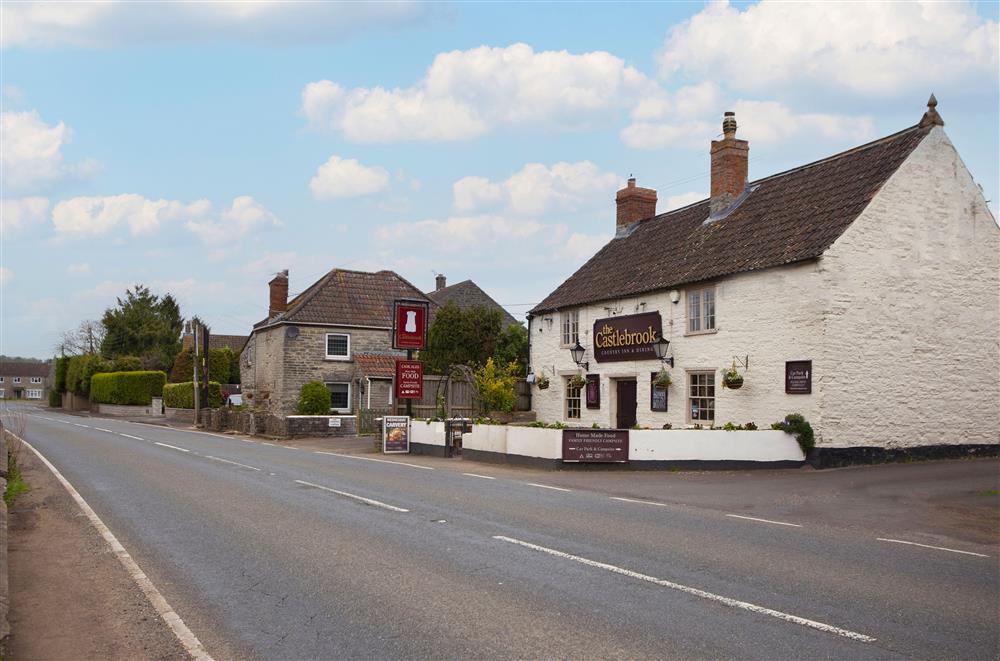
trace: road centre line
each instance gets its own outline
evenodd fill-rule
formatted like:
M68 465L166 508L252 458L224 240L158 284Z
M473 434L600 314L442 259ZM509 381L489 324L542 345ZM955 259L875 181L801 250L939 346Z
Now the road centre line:
M495 480L496 478L495 477L477 474L471 473L461 473L464 475L474 477L491 480Z
M51 472L67 491L90 522L96 529L157 612L181 643L190 656L197 661L213 661L199 640L175 611L119 541L89 505L61 473L36 449L23 439L18 439L29 448Z
M547 489L565 492L571 492L571 489L564 488L546 485L535 483L524 483L527 485Z
M505 536L495 535L493 538L557 557L647 582L736 608L765 615L861 642L874 642L876 638L863 634L779 611L672 582L636 572L613 565L585 558Z
M204 455L206 458L217 461L241 467L260 472L262 469L248 465L233 461L209 455Z
M154 444L186 453L191 451L190 450L179 447L164 443L154 441Z
M264 445L275 447L279 447L276 444L262 441L261 444Z
M986 558L992 557L991 556L973 552L923 544L909 541L883 538L877 538L877 541L879 541L909 545L938 550Z
M622 497L610 497L610 499L618 501L625 502L641 504L649 505L661 507L668 507L668 505L666 504L653 501L626 498Z
M407 513L411 510L394 506L383 502L357 495L316 484L296 479L294 482L303 485L319 489L349 498L357 500L366 504L398 512Z
M146 439L139 437L119 432L117 432L119 435L136 440L144 441Z
M77 423L71 423L75 426L76 426L84 428L91 428L87 425L85 425Z
M95 430L113 434L118 433L108 429L98 427L94 427Z
M742 519L778 525L793 527L803 527L802 525L771 520L760 518L730 514L726 514L727 517Z
M425 470L436 470L432 467L424 466L415 464L397 461L352 455L323 451L314 451L315 454L319 454L335 456L345 458L372 461L382 463L405 466Z

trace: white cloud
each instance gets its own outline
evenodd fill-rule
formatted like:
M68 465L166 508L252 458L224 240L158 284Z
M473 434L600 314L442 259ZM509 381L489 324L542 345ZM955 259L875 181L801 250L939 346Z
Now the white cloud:
M76 263L68 265L67 269L67 273L81 275L89 274L91 270L90 263Z
M350 140L357 142L442 141L474 138L506 125L542 124L561 129L577 129L613 111L628 107L656 86L646 76L609 53L601 51L579 54L557 51L536 52L527 44L519 43L505 48L484 46L438 54L422 80L408 88L361 87L346 89L328 79L307 84L302 93L302 110L312 126L340 131Z
M378 166L366 166L353 159L346 159L333 155L324 164L319 167L316 174L310 181L310 189L315 199L326 200L370 195L386 190L389 186L390 176L387 170Z
M0 287L4 286L13 279L13 271L9 268L0 266Z
M104 48L117 45L153 45L222 40L266 44L296 44L304 42L329 42L349 37L362 29L391 27L420 20L430 12L427 6L413 1L402 0L395 2L373 3L295 3L279 1L179 3L158 3L154 10L143 3L125 2L58 3L44 2L5 3L3 9L5 23L3 47L40 48L64 46Z
M36 111L4 112L0 118L0 140L4 144L0 156L4 172L4 183L11 189L20 190L51 182L63 176L66 171L63 161L62 148L69 138L69 130L63 122L50 126L44 122Z
M510 214L535 216L557 211L574 211L595 206L608 199L621 186L621 178L614 173L601 171L599 167L588 160L575 163L559 162L550 167L539 163L530 163L503 182L494 182L482 177L466 177L453 184L453 201L455 209L460 212L488 209L503 205Z
M609 242L611 237L607 235L591 235L580 233L573 233L556 250L557 255L572 264L581 264L590 258Z
M667 197L662 208L658 210L661 213L677 209L705 200L709 196L705 193L699 192L687 192Z
M269 211L249 196L241 196L234 199L230 207L215 215L210 201L202 199L189 203L164 199L152 200L136 194L124 194L113 196L72 198L58 203L53 210L52 218L57 234L69 236L103 236L122 226L127 226L132 236L151 233L168 224L181 224L208 243L213 243L240 238L257 228L281 225L279 220Z
M966 2L827 2L793 3L764 0L741 11L726 2L714 2L670 31L658 60L664 77L680 74L695 78L709 77L723 80L733 88L756 93L790 89L797 85L835 87L866 94L887 95L914 88L927 92L929 84L951 84L961 80L980 77L995 85L998 62L998 23L978 16L974 5Z
M5 199L0 200L0 219L2 219L3 233L6 238L25 230L30 226L40 224L45 221L49 207L49 199L42 197L33 196L21 198Z
M547 230L546 224L531 220L516 220L499 216L482 216L458 216L440 220L425 220L407 223L397 223L380 228L377 232L378 238L383 241L418 241L424 245L432 245L447 252L461 252L473 244L490 245L496 242L525 241Z

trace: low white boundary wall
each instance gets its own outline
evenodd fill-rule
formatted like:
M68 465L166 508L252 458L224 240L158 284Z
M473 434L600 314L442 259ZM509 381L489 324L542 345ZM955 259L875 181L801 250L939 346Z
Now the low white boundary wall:
M410 427L410 442L428 445L445 446L445 431L443 422L432 422L428 423L421 420L411 420Z
M700 430L629 430L629 461L754 461L763 462L786 461L804 461L805 457L794 437L782 431L770 430L746 431ZM471 432L463 436L463 449L494 453L551 459L561 459L562 445L562 430L514 426L486 425L474 425ZM437 445L444 444L443 423L414 423L413 441ZM441 425L433 440L420 440L417 428Z

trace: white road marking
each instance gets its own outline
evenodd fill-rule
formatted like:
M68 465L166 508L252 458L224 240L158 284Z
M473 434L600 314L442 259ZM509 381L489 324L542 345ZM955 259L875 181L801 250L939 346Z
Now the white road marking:
M633 499L621 497L610 497L610 499L618 501L641 504L656 506L661 507L669 507L666 504L652 501Z
M124 437L130 438L135 440L139 440L142 441L146 439L139 437L119 432L118 434Z
M732 514L726 514L727 517L742 519L778 525L793 527L802 527L802 525L771 520L760 518L751 517Z
M75 426L76 426L84 428L91 428L87 425L85 425L77 423L71 423Z
M98 427L94 427L94 429L100 431L108 433L116 433L114 431Z
M69 482L62 475L38 450L22 439L18 439L42 461L69 493L115 554L131 577L138 585L155 609L170 628L192 658L201 661L213 661L199 640L169 604L155 586L109 529Z
M168 448L187 453L191 451L190 450L179 447L164 443L154 441L155 444L164 447Z
M409 463L404 462L367 457L323 451L314 451L314 453L352 459L364 460L403 466L426 470L434 470L434 468L426 466Z
M261 442L262 445L266 445L274 447L277 447L277 445L272 443L266 442Z
M596 561L516 539L498 535L493 538L554 556L640 580L733 607L765 615L862 642L874 642L877 638L764 607L751 603L734 599L629 570L613 565Z
M370 505L379 507L398 512L408 513L410 510L398 507L372 499L312 483L300 480L293 480L297 483L330 492L362 502Z
M883 538L877 538L878 541L910 545L937 550L969 555L980 557L989 558L989 555L943 547L934 546L908 541Z
M497 479L494 477L471 473L462 473L463 475L480 478L485 479L492 480Z
M261 471L262 469L248 465L208 455L204 455L206 458L217 461L245 468L256 471Z
M552 486L535 483L524 483L530 486L565 492L570 492L570 489Z
M292 446L281 446L284 447L287 449L294 450L300 450L300 448Z

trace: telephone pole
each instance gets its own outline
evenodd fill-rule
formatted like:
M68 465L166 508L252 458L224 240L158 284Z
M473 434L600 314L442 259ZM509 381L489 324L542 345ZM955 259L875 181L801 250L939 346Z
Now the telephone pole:
M193 348L194 352L192 357L193 369L194 411L194 424L197 428L199 421L200 403L199 398L198 375L199 353L199 323L197 319L192 323L194 334L194 344Z

